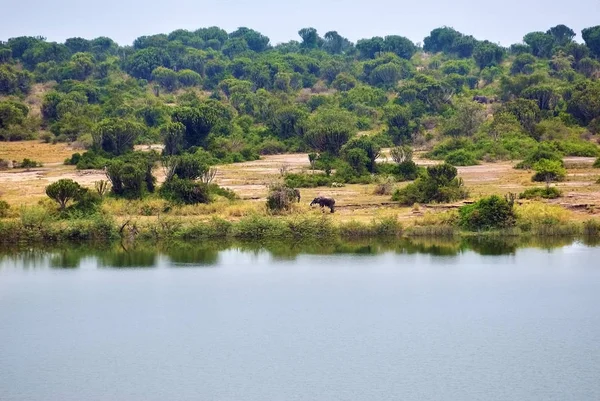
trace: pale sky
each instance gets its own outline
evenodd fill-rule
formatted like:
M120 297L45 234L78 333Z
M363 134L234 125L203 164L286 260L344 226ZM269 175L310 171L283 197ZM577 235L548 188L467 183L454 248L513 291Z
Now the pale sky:
M299 39L297 31L304 27L315 27L321 35L330 30L334 30L354 42L358 39L395 34L405 36L416 42L422 42L432 29L446 25L477 38L507 45L519 42L526 33L547 28L563 23L577 32L576 40L581 41L580 31L584 28L600 24L600 0L571 0L566 2L549 0L509 0L495 1L453 0L449 1L433 0L370 0L366 1L340 0L304 0L291 3L281 0L182 0L176 1L138 0L1 0L0 42L16 36L46 36L48 40L63 42L66 38L79 36L89 39L100 36L108 36L122 45L130 45L137 36L169 32L179 28L192 30L209 26L218 26L230 32L241 26L252 28L270 37L272 44Z

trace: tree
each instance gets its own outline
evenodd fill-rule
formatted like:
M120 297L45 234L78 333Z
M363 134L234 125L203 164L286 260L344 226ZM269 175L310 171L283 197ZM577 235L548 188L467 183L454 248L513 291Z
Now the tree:
M172 91L177 88L178 80L178 73L168 68L162 67L158 67L153 70L151 75L152 79L168 91Z
M572 41L576 34L572 29L562 24L556 26L549 29L546 33L550 35L554 38L555 43L560 46L566 45Z
M442 28L437 28L431 31L430 35L424 39L423 50L434 53L443 51L446 52L452 50L454 43L464 35L450 27L440 27Z
M533 135L535 131L535 125L541 120L540 110L536 101L524 99L517 99L503 104L498 113L506 112L515 116L521 125L528 133Z
M91 45L90 41L83 38L77 37L72 38L65 39L65 45L69 50L73 54L84 52L89 52L91 49Z
M596 57L600 57L600 25L592 27L586 28L582 30L582 37L586 45L590 50Z
M25 104L18 102L10 100L0 101L0 129L6 129L10 127L22 124L27 116L29 112L29 108Z
M236 38L243 39L247 45L250 50L257 52L261 52L267 50L269 47L269 38L265 36L254 30L244 27L240 27L235 31L229 34L229 38L236 39Z
M514 60L510 71L512 75L519 74L531 74L533 71L533 65L536 61L536 59L533 55L526 53L520 54Z
M388 129L388 133L395 144L402 144L412 142L412 136L415 131L416 126L411 120L411 111L406 107L398 105L389 105L384 110L384 121L386 122Z
M79 184L74 181L70 179L61 179L45 187L45 191L48 197L57 202L59 205L60 210L64 210L68 202L76 199L80 195L82 188Z
M596 83L590 83L579 87L573 94L570 100L568 101L567 110L571 114L584 125L588 125L591 121L600 116L600 84Z
M171 67L171 60L168 54L163 49L155 48L147 48L136 52L133 55L129 56L125 63L125 71L137 78L142 78L148 80L152 79L152 72L158 67Z
M136 139L145 132L145 128L142 124L132 121L114 118L109 118L101 121L96 127L92 134L94 143L95 150L102 150L116 156L122 155L133 150L133 146Z
M391 52L404 59L410 59L414 54L417 50L417 48L412 41L405 37L395 35L391 35L385 37L383 42L382 51L387 52Z
M336 31L328 31L324 36L324 42L322 46L323 50L324 50L331 54L343 54L349 52L353 48L353 44L347 39L338 34Z
M69 68L71 72L71 76L75 79L80 80L84 80L90 76L93 72L95 67L95 63L93 57L90 53L82 53L80 52L73 55L69 63Z
M303 124L306 117L306 112L298 107L292 106L285 106L275 110L272 117L267 122L268 127L274 134L283 139L285 139L296 136L302 136L304 128Z
M448 121L445 128L445 133L454 136L471 136L475 134L485 119L485 111L483 106L473 101L464 100L462 101L455 101L455 107L456 109L454 114Z
M297 32L302 39L301 47L308 49L316 49L320 47L323 42L323 38L320 38L315 28L309 27L311 28L303 28Z
M367 162L366 166L368 171L371 173L375 173L376 169L376 160L379 158L381 150L381 146L372 139L374 138L364 135L363 136L357 137L350 140L345 144L343 148L343 152L348 152L353 149L358 149L362 150L367 158Z
M223 128L227 129L233 118L232 112L224 105L214 100L210 100L204 102L197 107L192 107L182 106L175 109L172 116L174 122L180 122L185 128L183 143L184 149L194 146L203 146L208 135L219 128Z
M163 142L165 146L163 150L163 154L167 156L175 155L180 154L183 149L184 145L184 140L185 126L180 123L176 122L174 123L168 123L161 129L161 134L163 138Z
M306 125L305 139L309 146L318 151L331 153L333 155L338 155L342 147L357 130L355 117L349 112L344 110L332 108L320 108L314 114L310 116Z
M473 52L473 57L480 69L486 68L487 67L499 65L502 61L505 54L505 50L501 47L495 44L488 41L478 42Z
M381 37L374 37L370 39L364 39L358 40L356 44L356 48L359 52L361 59L373 59L378 54L382 51L384 44L384 39Z
M533 55L537 57L544 58L550 58L552 54L552 49L555 44L555 40L553 36L547 33L543 32L531 32L524 36L523 41L531 47Z

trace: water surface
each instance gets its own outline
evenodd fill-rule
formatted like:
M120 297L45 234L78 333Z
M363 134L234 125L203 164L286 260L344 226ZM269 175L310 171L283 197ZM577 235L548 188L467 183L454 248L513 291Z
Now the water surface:
M224 249L193 244L157 249L108 248L99 250L71 247L55 250L11 250L0 254L0 400L8 400L420 400L600 400L600 249L578 243L547 249L441 244L381 245L370 243L308 251L291 247L283 248L239 247Z

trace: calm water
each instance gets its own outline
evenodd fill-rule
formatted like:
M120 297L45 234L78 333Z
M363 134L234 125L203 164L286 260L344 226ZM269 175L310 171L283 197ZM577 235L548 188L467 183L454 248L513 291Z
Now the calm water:
M0 253L0 400L283 400L600 400L600 248L577 243L550 249L454 244L423 244L381 245L368 243L305 250L288 247L220 249L196 244L158 249L101 249L66 248L52 251L13 250Z

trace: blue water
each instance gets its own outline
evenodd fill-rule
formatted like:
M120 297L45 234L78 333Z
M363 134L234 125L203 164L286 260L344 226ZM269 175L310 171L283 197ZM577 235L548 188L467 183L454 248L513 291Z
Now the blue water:
M144 268L115 268L98 254L80 257L72 268L60 269L60 257L53 253L18 254L0 257L0 400L257 400L600 400L600 249L577 244L552 250L519 249L509 255L483 256L468 250L451 256L389 252L373 255L300 255L285 261L266 252L219 251L206 263L180 263L162 254L151 255Z

